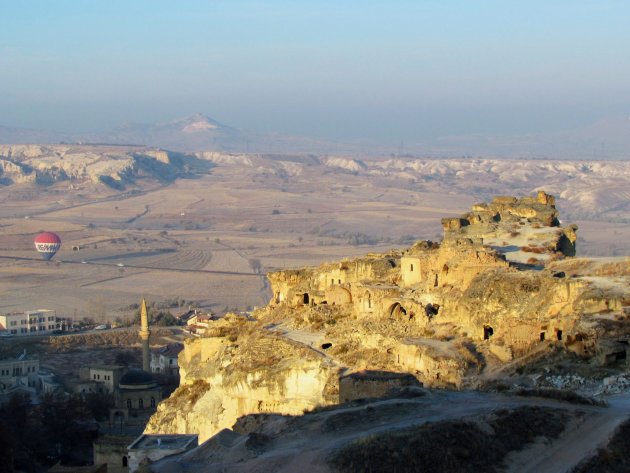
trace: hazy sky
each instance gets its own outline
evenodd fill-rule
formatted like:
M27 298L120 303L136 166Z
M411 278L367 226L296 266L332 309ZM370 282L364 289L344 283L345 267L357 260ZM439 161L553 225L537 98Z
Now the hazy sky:
M563 129L593 122L605 116L630 115L630 1L531 0L299 1L202 1L112 0L102 1L0 0L0 125L75 131L108 129L124 122L161 122L199 112L238 128L336 138L368 137L394 141L440 135L478 133L521 133Z

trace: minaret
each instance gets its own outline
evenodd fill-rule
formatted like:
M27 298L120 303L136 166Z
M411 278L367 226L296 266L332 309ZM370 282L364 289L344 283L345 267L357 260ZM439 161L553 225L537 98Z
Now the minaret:
M142 298L140 319L141 325L139 333L139 336L142 343L143 361L143 370L150 373L150 355L149 344L150 332L149 327L148 314L146 304L144 297Z

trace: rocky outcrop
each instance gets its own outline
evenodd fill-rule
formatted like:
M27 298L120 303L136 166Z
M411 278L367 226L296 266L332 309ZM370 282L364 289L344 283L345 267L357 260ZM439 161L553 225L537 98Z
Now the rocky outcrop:
M187 168L181 155L158 149L134 147L66 145L49 145L45 146L27 145L0 145L0 178L5 185L16 183L28 183L48 185L61 181L80 182L89 182L120 189L140 179L150 178L165 181L173 180L179 175L185 173Z
M5 185L13 183L35 183L37 176L29 166L17 163L9 159L0 158L0 182Z
M255 413L276 413L297 415L321 405L336 403L338 399L338 367L318 353L299 344L253 328L249 328L236 321L240 329L236 330L227 323L222 327L228 330L215 330L212 336L188 341L179 359L181 382L180 387L165 401L159 405L158 410L147 426L146 432L181 433L198 433L200 443L227 426L231 426L243 415Z
M572 259L566 245L574 245L576 226L560 227L554 197L540 191L535 198L500 197L487 204L475 204L473 211L457 219L444 220L444 239L440 243L421 241L410 248L307 268L279 271L268 274L273 296L268 306L252 313L250 319L231 317L216 322L210 336L189 342L180 358L183 383L170 399L162 403L148 426L148 432L197 433L203 438L228 427L241 415L253 413L291 413L339 401L339 375L344 381L342 401L385 392L405 373L426 386L458 388L476 384L476 376L486 368L554 349L571 351L604 364L624 357L630 336L630 260L609 260L601 263ZM518 253L537 256L535 262L514 256ZM360 372L378 372L379 376L351 376Z

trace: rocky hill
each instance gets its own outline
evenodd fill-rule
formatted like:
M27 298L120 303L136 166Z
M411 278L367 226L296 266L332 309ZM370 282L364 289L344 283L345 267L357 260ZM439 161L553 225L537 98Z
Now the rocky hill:
M448 159L372 157L361 159L341 155L230 153L208 143L206 150L187 154L140 146L69 145L0 145L0 186L15 183L38 183L47 184L61 180L83 180L123 185L144 178L168 182L179 176L206 172L211 167L218 166L231 175L246 174L254 189L260 186L277 186L283 184L269 179L321 181L323 186L331 181L342 186L350 175L385 190L390 187L403 187L418 192L427 192L442 195L457 194L474 196L480 200L491 199L493 195L516 193L524 194L543 188L559 196L563 218L574 220L595 220L613 222L630 222L630 161L473 159L469 158ZM164 127L180 134L191 135L223 132L223 126L208 118L190 117Z
M169 182L180 176L208 170L212 164L193 157L154 148L134 147L63 145L0 145L0 185L21 184L36 184L47 185L62 181L74 182L89 182L103 185L117 189L123 189L129 184L133 184L142 179L150 179L162 182Z
M246 317L234 315L218 321L206 336L188 342L180 358L182 386L167 400L161 403L146 429L150 433L200 433L200 442L231 426L243 415L261 413L299 414L303 410L355 399L382 395L393 389L410 385L404 373L425 386L458 389L489 386L537 360L552 356L591 360L594 366L624 369L630 332L630 258L587 260L574 258L576 226L560 226L554 198L541 191L534 197L500 197L474 206L472 211L458 218L443 219L444 237L441 242L421 241L409 248L305 268L268 273L273 295L269 305Z

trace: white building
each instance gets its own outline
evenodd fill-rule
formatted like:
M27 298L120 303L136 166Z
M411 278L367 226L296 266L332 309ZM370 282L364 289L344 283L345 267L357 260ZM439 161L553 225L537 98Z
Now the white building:
M57 326L57 318L54 310L40 309L41 310L12 313L0 315L0 331L8 335L17 336L40 335L47 335L53 332Z
M95 366L88 367L87 380L91 381L96 383L98 392L105 393L113 393L117 387L118 388L121 377L128 371L126 367L115 365L99 365Z
M152 373L162 373L175 376L179 374L178 357L179 353L183 350L184 346L180 343L173 343L155 350L151 354L151 361L150 365Z
M25 351L23 354L16 358L12 358L0 360L0 404L7 402L14 393L23 392L31 395L35 395L38 385L38 381L39 361L36 357L27 355Z
M39 384L38 386L42 393L47 394L64 394L64 386L62 380L57 376L50 370L45 368L40 368L39 373L38 371Z
M212 322L212 314L204 314L196 312L186 320L186 325L187 325L186 329L192 334L204 334Z

